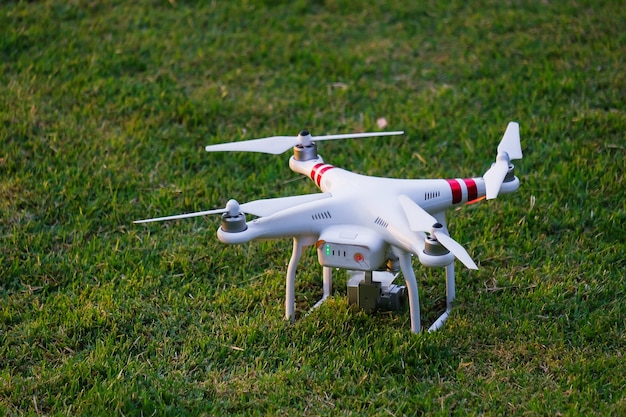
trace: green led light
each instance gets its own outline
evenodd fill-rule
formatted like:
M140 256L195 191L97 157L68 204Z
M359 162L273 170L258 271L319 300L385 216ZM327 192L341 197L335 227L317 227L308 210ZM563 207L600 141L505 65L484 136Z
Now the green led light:
M330 246L328 243L326 246L326 255L330 255Z

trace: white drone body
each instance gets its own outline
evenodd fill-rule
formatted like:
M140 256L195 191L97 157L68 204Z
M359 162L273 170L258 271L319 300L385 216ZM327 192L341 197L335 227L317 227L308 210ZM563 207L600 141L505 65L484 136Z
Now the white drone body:
M448 317L455 296L454 257L470 269L478 268L465 249L449 236L446 225L445 211L455 205L496 197L500 193L509 193L518 189L519 183L510 160L522 158L518 123L510 122L499 145L496 161L482 177L445 179L397 179L365 176L326 164L317 153L316 142L335 139L396 135L404 132L386 132L323 136L314 138L304 130L296 137L282 136L208 146L206 151L246 151L279 154L293 148L294 154L288 162L291 170L309 177L322 192L305 195L252 201L241 205L234 200L227 202L227 208L137 221L135 223L169 220L222 213L222 224L217 232L218 240L230 244L240 244L254 240L292 237L294 244L287 272L285 310L287 319L294 319L296 267L305 247L315 245L319 261L323 268L323 298L315 306L319 305L330 295L332 283L332 271L336 268L347 270L354 276L371 284L372 280L390 282L401 271L405 281L411 316L411 330L417 333L421 330L418 288L411 258L415 255L424 266L446 268L446 310L428 330L433 331L441 327ZM246 220L245 213L255 216L251 221Z

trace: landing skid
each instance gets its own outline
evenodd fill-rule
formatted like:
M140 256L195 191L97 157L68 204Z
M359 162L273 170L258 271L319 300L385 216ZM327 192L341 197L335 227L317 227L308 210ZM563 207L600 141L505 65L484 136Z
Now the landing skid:
M394 248L394 254L398 256L400 268L405 280L410 312L411 324L411 332L416 333L421 333L421 322L418 285L412 265L412 255L408 252ZM315 243L315 238L307 237L294 237L292 255L288 265L286 283L285 316L287 320L293 321L295 308L295 286L296 270L304 248ZM455 280L454 263L450 263L446 267L446 311L428 328L428 332L433 332L441 328L449 317L455 296ZM332 268L323 266L323 296L313 307L314 309L320 306L330 295L332 287ZM387 280L382 284L389 286L391 281ZM362 275L368 274L364 271ZM370 281L372 276L370 272Z

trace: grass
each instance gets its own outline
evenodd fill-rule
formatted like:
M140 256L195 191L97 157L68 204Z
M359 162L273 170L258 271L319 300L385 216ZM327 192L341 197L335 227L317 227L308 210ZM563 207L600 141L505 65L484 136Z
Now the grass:
M5 2L0 8L0 237L0 407L5 415L365 415L622 415L626 413L626 304L625 93L623 7L619 2L453 2L357 1L244 1L240 2L134 1ZM316 134L375 130L378 117L387 118L390 130L406 130L406 137L325 143L320 150L329 163L371 175L398 177L458 177L483 174L495 156L495 147L509 119L520 121L525 157L516 166L523 185L516 194L451 211L448 222L454 237L467 247L481 269L471 273L459 267L457 305L444 329L434 334L411 335L408 312L369 315L348 306L341 275L330 301L308 315L308 309L321 296L321 271L311 251L303 259L296 290L298 319L293 325L283 320L284 277L291 244L289 240L225 247L214 236L220 219L208 218L138 227L134 219L223 206L228 199L248 200L314 192L313 185L288 170L285 156L203 153L206 144L297 132L306 127ZM440 273L416 266L426 325L442 311L444 284Z

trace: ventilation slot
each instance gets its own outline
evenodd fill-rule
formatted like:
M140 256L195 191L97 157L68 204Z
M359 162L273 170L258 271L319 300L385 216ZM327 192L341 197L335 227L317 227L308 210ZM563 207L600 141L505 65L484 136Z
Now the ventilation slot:
M424 200L426 201L431 199L436 198L440 196L440 191L436 191L434 192L426 192L425 195Z
M317 213L311 216L313 220L318 220L331 219L332 217L329 211L326 211L324 212Z
M374 222L376 224L384 228L387 228L388 226L388 222L379 217L377 217Z

